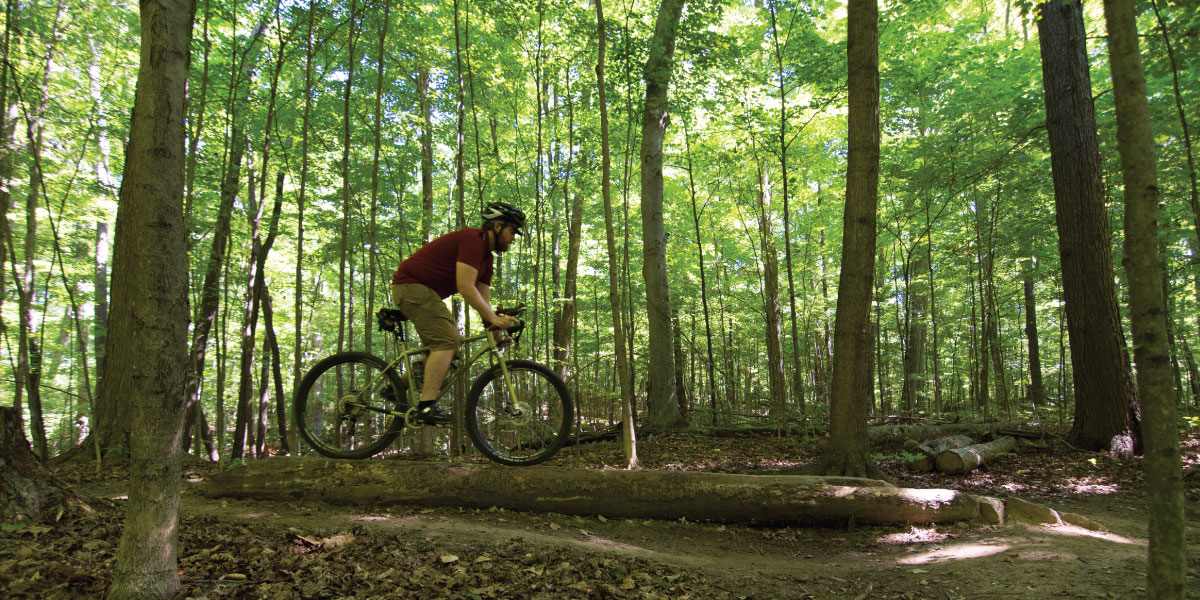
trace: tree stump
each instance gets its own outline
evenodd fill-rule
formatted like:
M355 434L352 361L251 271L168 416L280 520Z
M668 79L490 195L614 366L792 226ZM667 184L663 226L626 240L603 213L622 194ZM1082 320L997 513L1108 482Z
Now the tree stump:
M25 520L39 522L55 520L65 511L71 509L92 512L88 499L78 494L42 465L33 453L24 433L19 414L16 409L9 407L0 407L0 521Z
M937 455L936 466L939 471L950 474L966 473L982 465L989 459L999 454L1011 452L1016 446L1016 437L1006 436L987 443L973 445L962 448L946 450Z

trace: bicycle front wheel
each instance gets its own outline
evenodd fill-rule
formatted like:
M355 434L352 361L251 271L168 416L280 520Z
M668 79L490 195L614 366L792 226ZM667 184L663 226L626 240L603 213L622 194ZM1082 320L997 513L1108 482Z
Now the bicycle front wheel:
M381 451L396 438L402 425L386 411L400 408L397 403L404 400L404 387L398 375L380 358L364 352L343 352L323 359L313 366L301 380L293 407L296 426L304 439L320 454L332 458L367 458Z
M507 382L499 364L494 365L475 380L466 400L466 423L468 435L479 450L491 460L505 465L526 466L546 461L566 443L574 423L573 403L564 382L548 367L529 360L507 360L505 364L508 375Z

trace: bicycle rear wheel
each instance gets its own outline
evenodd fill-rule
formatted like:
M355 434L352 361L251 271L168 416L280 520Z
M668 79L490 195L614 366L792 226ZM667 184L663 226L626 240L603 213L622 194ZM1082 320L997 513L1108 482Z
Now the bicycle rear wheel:
M380 358L364 352L343 352L321 360L309 370L300 382L293 408L295 423L302 437L320 454L332 458L367 458L381 451L396 438L403 423L385 411L401 409L397 403L404 401L404 387L398 375Z
M526 466L546 461L566 443L574 423L573 403L564 382L548 367L529 360L509 360L505 362L512 387L510 391L499 365L494 365L475 380L466 400L466 422L468 435L477 448L491 460L505 465Z

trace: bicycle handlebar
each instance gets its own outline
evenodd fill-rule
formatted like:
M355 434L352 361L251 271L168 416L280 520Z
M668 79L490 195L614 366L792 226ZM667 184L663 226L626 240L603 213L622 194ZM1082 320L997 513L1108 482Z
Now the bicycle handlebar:
M526 305L523 303L514 308L499 308L495 311L497 315L504 315L513 317L518 319L519 323L512 327L506 328L505 331L511 334L516 334L525 328L525 323L518 318L525 310ZM486 326L490 329L494 329L498 330L499 328L487 321Z

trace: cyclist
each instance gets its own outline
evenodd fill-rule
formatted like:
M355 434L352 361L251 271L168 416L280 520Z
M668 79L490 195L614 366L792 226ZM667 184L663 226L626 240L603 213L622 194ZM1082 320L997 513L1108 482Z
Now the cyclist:
M417 408L418 419L429 424L449 423L454 419L435 404L441 386L459 346L459 331L443 300L456 292L489 324L503 328L516 326L520 321L508 315L497 315L490 303L490 286L493 274L493 253L505 253L527 222L524 213L509 203L494 202L487 205L482 214L482 228L466 228L443 235L429 242L401 263L392 278L392 300L414 325L423 345L430 347L431 351L425 362L423 383Z

